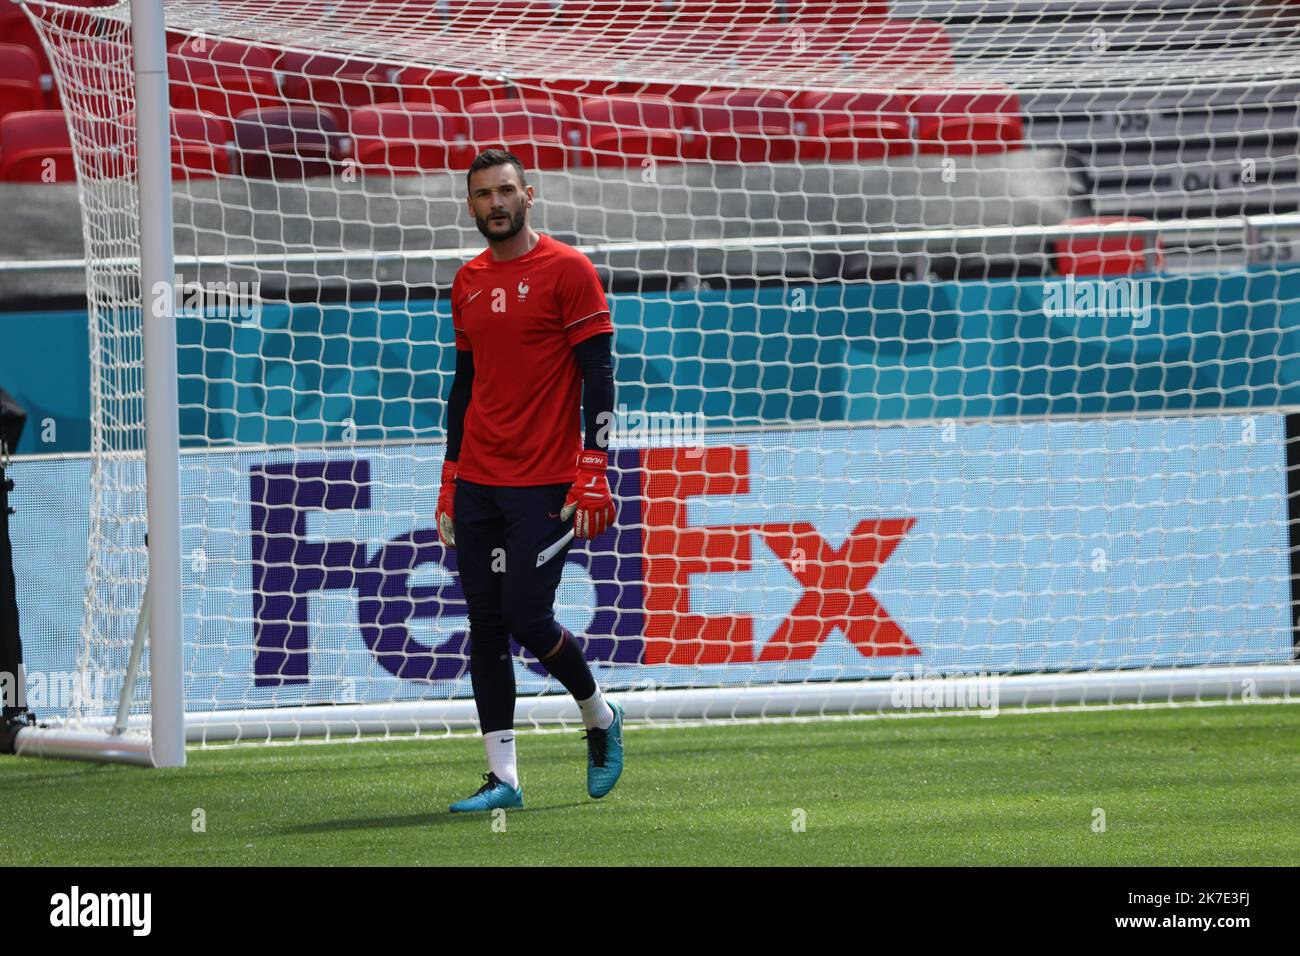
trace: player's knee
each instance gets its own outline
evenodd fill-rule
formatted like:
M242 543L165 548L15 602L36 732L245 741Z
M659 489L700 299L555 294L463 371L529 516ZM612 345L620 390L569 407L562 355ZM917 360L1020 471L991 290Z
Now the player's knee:
M507 658L510 654L509 635L504 629L498 628L476 630L471 622L470 635L470 653L471 659L478 657L485 660L494 659L500 659L504 654Z
M555 620L552 610L548 607L522 607L516 606L508 609L504 615L506 630L522 643L521 636L528 638L548 634L555 630Z
M498 609L485 610L476 610L471 607L468 611L469 630L472 641L477 635L488 639L497 635L506 635L510 633L509 626Z
M527 629L511 630L511 634L517 642L539 660L543 660L554 653L559 646L565 633L553 616L548 616Z

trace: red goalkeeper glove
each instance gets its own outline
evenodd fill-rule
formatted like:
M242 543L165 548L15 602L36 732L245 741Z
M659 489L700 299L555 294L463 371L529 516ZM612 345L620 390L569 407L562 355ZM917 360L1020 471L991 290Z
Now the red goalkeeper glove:
M577 463L577 476L569 491L560 514L564 521L576 512L574 527L575 536L581 538L595 538L614 522L616 511L606 474L607 466L607 452L587 450L580 452Z
M436 510L436 519L439 536L443 544L449 548L455 548L454 525L454 499L457 462L444 460L441 476L441 483Z

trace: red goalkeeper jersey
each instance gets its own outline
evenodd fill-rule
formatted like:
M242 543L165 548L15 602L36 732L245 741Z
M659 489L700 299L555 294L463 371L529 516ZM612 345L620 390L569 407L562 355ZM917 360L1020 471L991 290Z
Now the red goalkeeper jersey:
M581 373L571 347L595 335L613 332L608 305L594 266L581 252L544 234L527 254L498 264L487 249L456 273L452 290L452 315L457 349L472 351L475 372L458 465L458 476L486 485L525 486L572 482L582 442L580 421Z

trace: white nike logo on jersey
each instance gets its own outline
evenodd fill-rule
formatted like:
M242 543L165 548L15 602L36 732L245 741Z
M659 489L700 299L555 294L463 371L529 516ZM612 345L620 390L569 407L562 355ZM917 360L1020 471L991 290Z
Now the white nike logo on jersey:
M482 289L474 291L468 295L466 300L466 304L468 304L474 300L482 291Z

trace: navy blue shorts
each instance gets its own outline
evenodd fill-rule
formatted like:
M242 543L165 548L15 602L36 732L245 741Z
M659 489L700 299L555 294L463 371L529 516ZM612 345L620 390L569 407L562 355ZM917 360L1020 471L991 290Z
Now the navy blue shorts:
M457 563L468 607L471 642L498 641L508 635L539 658L553 649L561 633L554 616L554 602L571 540L551 551L572 527L574 520L562 521L559 515L571 483L523 487L488 486L457 478L453 508Z

